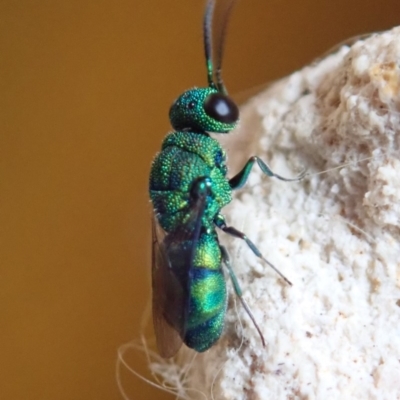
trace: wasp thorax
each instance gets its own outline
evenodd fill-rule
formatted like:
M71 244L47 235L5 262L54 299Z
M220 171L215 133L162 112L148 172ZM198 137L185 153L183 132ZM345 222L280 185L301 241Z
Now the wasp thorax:
M201 132L227 133L235 128L239 115L238 107L229 97L221 93L216 88L210 87L205 88L197 88L191 89L183 93L172 105L169 113L172 126L177 130L191 130Z

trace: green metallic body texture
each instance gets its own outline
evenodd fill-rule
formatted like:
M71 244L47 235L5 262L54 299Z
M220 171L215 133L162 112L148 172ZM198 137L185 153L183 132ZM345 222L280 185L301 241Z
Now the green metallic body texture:
M223 331L227 302L226 284L222 266L228 263L227 256L219 243L216 228L225 229L220 210L232 200L232 188L227 177L226 156L219 142L209 136L208 132L225 134L235 128L239 120L239 112L235 103L229 98L221 77L224 32L230 11L236 0L228 0L228 7L224 17L223 27L215 42L218 55L215 71L211 57L211 23L216 0L208 0L203 20L205 52L209 87L189 89L179 96L171 106L169 114L171 124L175 131L167 135L162 144L161 152L154 159L150 174L149 191L156 221L153 222L152 274L153 294L153 319L158 347L161 355L167 358L173 356L179 348L182 341L189 347L199 352L209 349L219 338Z
M254 254L279 273L281 277L290 283L274 266L265 259L257 248L245 234L228 225L220 211L232 200L232 191L241 188L246 182L253 166L257 164L265 175L286 181L302 179L287 179L276 174L257 156L251 157L239 173L230 179L227 178L226 155L219 142L209 136L209 132L227 134L239 123L239 108L228 95L221 76L223 45L229 14L236 0L226 0L222 24L215 43L216 59L215 69L212 61L211 24L216 0L208 0L203 22L205 53L208 81L208 87L190 89L179 96L171 106L169 114L172 126L175 131L168 134L162 144L161 151L154 159L150 173L149 190L154 213L152 235L152 265L153 321L158 349L162 357L167 358L174 356L183 342L189 347L199 352L206 351L219 339L223 331L227 304L227 293L223 265L229 275L235 292L258 332L264 347L264 337L243 297L226 249L219 243L216 228L232 236L243 240Z
M227 299L225 279L221 265L221 252L214 224L214 219L222 208L231 201L231 190L226 175L225 153L218 142L205 133L185 132L173 132L166 137L162 145L162 152L155 157L150 175L150 195L159 224L165 232L176 232L187 223L191 216L192 198L192 185L198 178L209 177L211 181L211 190L206 202L201 221L201 233L195 244L191 241L181 241L178 246L168 246L167 256L170 261L171 269L183 288L186 304L182 309L185 314L183 327L182 317L172 312L166 316L167 321L179 331L186 345L200 352L208 349L217 341L223 330Z
M231 201L231 190L226 175L225 153L218 142L205 133L185 132L172 132L165 139L162 145L162 152L157 155L153 163L150 175L150 196L161 227L167 232L173 231L186 223L190 216L191 202L191 185L198 177L208 177L212 180L211 195L207 202L202 222L206 229L213 229L213 220L220 210Z
M184 129L188 127L195 131L206 132L228 133L237 126L237 121L230 123L221 122L209 116L206 112L204 108L205 103L211 94L219 94L218 90L212 87L205 88L194 88L187 91L179 97L175 101L171 107L169 115L172 126L177 130Z
M200 236L195 246L193 262L188 272L189 256L190 250L193 243L183 243L175 254L168 254L172 263L172 269L183 287L188 290L185 294L186 304L184 308L184 327L182 333L182 339L188 347L192 348L199 352L207 350L219 339L223 331L227 300L226 284L224 274L221 267L221 252L215 231L210 234L205 233ZM181 321L172 313L174 317L169 322L179 330Z

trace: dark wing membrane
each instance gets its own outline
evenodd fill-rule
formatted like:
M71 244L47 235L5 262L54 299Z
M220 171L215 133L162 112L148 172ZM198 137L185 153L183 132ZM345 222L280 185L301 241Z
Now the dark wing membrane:
M160 355L165 358L173 357L179 349L182 343L182 339L185 335L189 309L189 295L191 286L190 271L193 266L194 254L201 231L201 223L206 205L206 197L201 196L192 206L186 223L173 232L166 234L153 217L152 263L153 316L153 321L157 344Z
M175 254L174 259L179 265L177 273L181 275L182 288L184 292L182 312L182 318L178 324L183 336L185 336L186 330L186 323L188 320L188 315L190 308L190 293L192 285L191 272L193 265L195 253L200 235L202 224L202 219L205 211L207 198L201 195L191 207L187 222L176 231L169 234L165 241L169 253Z
M171 326L165 319L165 310L174 305L168 305L169 292L176 292L176 300L175 311L178 315L183 313L183 289L172 273L169 264L165 250L164 239L165 234L159 226L153 216L152 227L152 295L153 321L157 345L160 355L164 358L169 358L176 354L182 344L182 340L178 331Z

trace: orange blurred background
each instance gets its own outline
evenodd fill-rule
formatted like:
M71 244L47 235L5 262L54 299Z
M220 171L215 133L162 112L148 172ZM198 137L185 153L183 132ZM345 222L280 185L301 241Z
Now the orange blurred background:
M169 127L168 112L172 100L187 87L206 84L201 28L204 2L200 0L85 0L50 1L2 0L0 4L0 83L1 87L0 184L0 382L1 398L12 400L121 399L115 380L116 351L119 345L139 337L139 326L150 292L150 211L147 188L150 163ZM242 0L236 7L229 30L224 67L225 83L232 94L286 75L304 65L336 43L352 35L389 28L400 23L400 2L396 0ZM129 374L123 374L127 391L134 400L174 398L151 387ZM143 373L146 368L143 357L130 357L135 369Z

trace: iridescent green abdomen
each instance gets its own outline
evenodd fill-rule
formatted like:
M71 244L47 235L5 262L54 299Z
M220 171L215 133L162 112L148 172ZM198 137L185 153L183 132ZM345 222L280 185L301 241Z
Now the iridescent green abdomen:
M207 201L206 208L202 220L202 225L207 229L213 229L213 219L223 207L231 201L231 189L226 178L226 158L223 150L218 142L205 133L185 132L173 132L166 137L162 146L162 152L157 155L153 163L150 176L150 196L159 222L162 228L167 232L173 231L186 223L190 215L190 204L192 184L197 179L201 177L208 177L212 180L211 195Z
M226 308L226 285L221 265L221 253L216 232L210 234L205 234L201 235L197 244L190 279L189 310L184 341L188 346L200 352L204 351L211 347L219 338L223 330Z
M182 242L179 247L170 246L167 255L171 263L171 269L180 283L180 286L186 290L185 299L186 305L183 309L186 313L182 327L182 316L172 311L167 317L168 322L179 331L185 344L199 352L207 350L219 339L223 330L227 301L226 284L221 265L221 253L216 232L214 230L211 234L202 233L195 244L190 242ZM192 248L194 252L194 259L190 262Z

